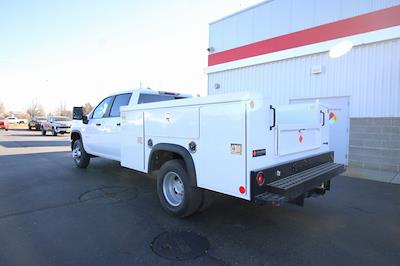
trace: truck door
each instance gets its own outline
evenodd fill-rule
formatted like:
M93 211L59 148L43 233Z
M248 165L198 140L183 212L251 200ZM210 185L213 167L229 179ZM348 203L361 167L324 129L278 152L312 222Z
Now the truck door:
M112 158L120 161L121 155L121 126L120 107L128 105L131 97L132 93L127 93L125 94L121 94L115 96L107 119L104 119L104 131L103 135L104 147L104 152Z
M112 104L113 96L109 96L111 97L106 98L96 107L91 116L84 130L83 135L84 146L88 153L92 153L96 155L101 155L106 154L104 145L106 140L104 137L105 127L105 122L107 118L107 115Z

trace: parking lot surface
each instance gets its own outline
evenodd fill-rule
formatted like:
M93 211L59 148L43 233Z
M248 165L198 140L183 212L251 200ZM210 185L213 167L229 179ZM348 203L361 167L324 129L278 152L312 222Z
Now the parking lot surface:
M333 180L331 192L323 197L307 199L303 208L292 205L285 205L280 207L262 206L230 197L219 196L208 210L185 219L172 218L161 209L155 190L155 179L143 174L120 167L118 162L97 158L92 160L89 169L76 169L69 152L69 136L41 136L39 132L31 132L24 130L0 131L0 265L310 265L399 265L400 257L400 185L391 184L346 177L338 177ZM206 240L207 251L197 256L179 261L162 257L154 251L155 238L166 233L177 234L189 232ZM168 251L171 247L164 245L159 248ZM189 248L183 243L182 251ZM193 237L194 244L200 241Z

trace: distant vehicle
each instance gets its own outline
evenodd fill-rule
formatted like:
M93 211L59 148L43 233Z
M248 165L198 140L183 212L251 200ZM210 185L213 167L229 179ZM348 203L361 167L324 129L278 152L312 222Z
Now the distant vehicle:
M0 129L4 129L4 130L8 131L9 125L7 119L1 118L0 118Z
M29 122L25 119L20 119L14 116L10 116L12 117L7 117L6 119L9 125L10 124L26 124Z
M28 126L29 130L33 130L33 129L37 130L41 130L41 124L46 121L46 117L33 117L31 121L29 121Z
M46 135L46 132L49 131L51 132L53 136L57 136L57 134L59 134L70 133L70 132L72 121L70 118L61 116L51 116L47 118L47 120L41 123L41 129L42 135Z

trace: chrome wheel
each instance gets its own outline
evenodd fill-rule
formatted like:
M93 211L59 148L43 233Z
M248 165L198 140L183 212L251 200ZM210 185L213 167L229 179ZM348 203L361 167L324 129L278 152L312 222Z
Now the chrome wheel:
M169 172L165 174L163 181L163 192L165 200L172 206L176 207L180 205L182 203L184 195L184 186L182 180L179 176L179 175L174 172Z
M81 150L79 146L78 146L74 148L72 152L72 156L77 163L79 164L82 155Z

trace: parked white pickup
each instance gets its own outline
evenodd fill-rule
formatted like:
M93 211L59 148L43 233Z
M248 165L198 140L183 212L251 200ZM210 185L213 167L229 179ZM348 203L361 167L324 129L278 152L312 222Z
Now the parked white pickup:
M87 116L83 116L81 108L74 108L74 120L71 137L71 146L74 159L78 167L87 167L92 155L120 161L122 166L147 173L157 172L157 190L160 201L165 210L171 214L181 217L187 216L205 207L207 191L213 191L260 203L271 203L277 205L286 202L290 202L302 205L305 197L316 194L324 194L330 187L330 179L344 171L344 166L334 163L333 153L329 148L329 127L325 123L325 109L317 103L276 106L272 99L250 94L237 94L190 98L186 95L139 89L112 95L106 98Z
M20 119L14 116L10 116L12 117L7 117L6 119L9 124L26 124L28 123L27 119Z

